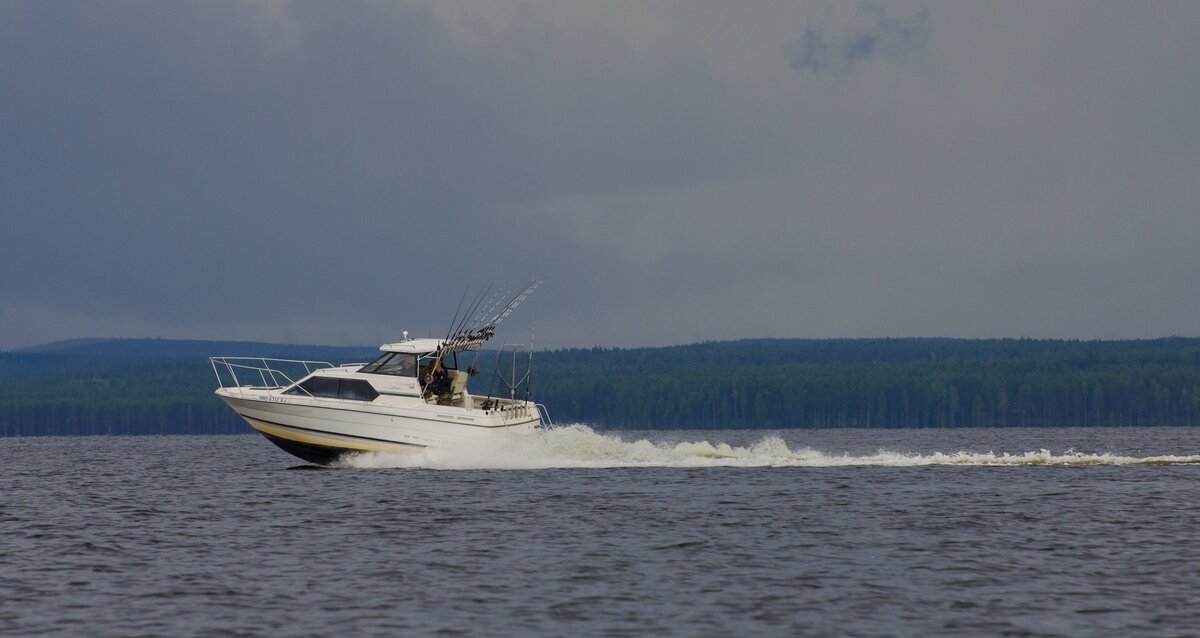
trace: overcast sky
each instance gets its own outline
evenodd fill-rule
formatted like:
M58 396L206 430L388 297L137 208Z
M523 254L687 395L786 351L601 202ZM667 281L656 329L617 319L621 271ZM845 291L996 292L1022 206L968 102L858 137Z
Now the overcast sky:
M525 341L535 317L538 346L655 345L731 338L893 336L1131 338L1200 333L1200 2L1109 2L539 2L56 2L0 2L0 349L84 336L232 339L367 345L445 329L466 286L545 277L544 287L504 325L506 341Z

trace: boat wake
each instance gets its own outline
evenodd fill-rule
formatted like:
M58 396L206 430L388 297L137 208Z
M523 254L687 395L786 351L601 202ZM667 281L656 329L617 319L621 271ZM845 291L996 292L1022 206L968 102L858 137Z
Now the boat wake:
M533 434L502 434L454 448L428 449L416 454L365 453L344 458L335 468L511 469L663 467L797 467L961 465L966 466L1016 466L1037 465L1060 466L1200 464L1200 455L1134 457L1108 453L1094 454L1069 451L1054 454L1046 449L1021 453L936 452L928 454L911 454L882 450L866 455L830 455L808 448L791 449L782 438L771 434L750 445L740 446L705 441L687 442L653 442L646 440L627 441L614 434L600 434L581 424L554 428Z

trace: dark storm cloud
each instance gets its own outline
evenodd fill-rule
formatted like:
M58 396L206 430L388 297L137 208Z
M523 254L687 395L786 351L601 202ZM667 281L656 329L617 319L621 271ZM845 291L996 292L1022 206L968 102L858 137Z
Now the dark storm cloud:
M890 15L883 6L867 6L863 11L874 19L870 28L852 30L839 34L831 34L819 28L808 27L800 38L789 47L790 63L793 69L819 75L827 71L842 74L847 72L857 64L878 57L897 59L922 51L928 44L930 32L930 10L924 7L908 18L903 19Z
M1200 161L1194 114L1200 107L1199 11L1186 3L1148 12L1117 5L883 5L497 2L8 2L0 10L0 348L92 334L362 343L444 329L465 284L546 276L547 283L506 327L537 317L539 344L650 344L745 336L1012 335L1101 337L1193 333L1200 304L1187 290L1200 267L1200 217L1193 183Z
M423 7L409 5L289 3L283 16L263 16L255 4L135 3L108 5L19 5L10 10L6 81L16 98L5 107L10 168L2 177L14 216L5 265L18 271L37 263L37 274L12 280L4 295L104 314L138 307L171 324L233 319L233 307L245 320L268 322L280 314L331 314L306 302L350 308L367 317L343 320L388 325L388 314L403 312L421 324L444 319L413 312L405 296L449 282L455 290L497 268L516 278L546 269L511 247L540 241L535 228L495 217L495 210L572 193L598 193L696 181L722 174L731 160L749 170L768 160L772 139L743 135L723 112L737 110L706 70L682 52L644 61L627 51L621 39L600 32L565 33L536 23L516 27L475 46L459 44ZM712 129L702 138L689 133L698 126Z

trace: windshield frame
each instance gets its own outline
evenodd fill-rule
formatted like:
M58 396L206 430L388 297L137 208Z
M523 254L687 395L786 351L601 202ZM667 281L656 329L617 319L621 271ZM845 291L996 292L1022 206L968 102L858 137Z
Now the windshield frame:
M359 369L361 373L413 378L417 377L417 355L408 353L387 352L376 360ZM411 365L404 366L405 361Z

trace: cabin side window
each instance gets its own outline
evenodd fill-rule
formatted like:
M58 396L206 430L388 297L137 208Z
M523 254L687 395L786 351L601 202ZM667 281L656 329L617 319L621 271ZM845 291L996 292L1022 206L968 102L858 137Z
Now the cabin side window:
M310 395L314 397L327 398L338 398L338 379L334 378L316 376L308 379L297 386L285 391L285 394L306 395Z
M313 377L286 391L285 394L326 398L336 398L360 401L373 401L380 395L367 381L352 379L339 379L324 377Z
M374 401L380 394L367 382L362 380L344 379L340 381L338 397L342 399L364 401Z

